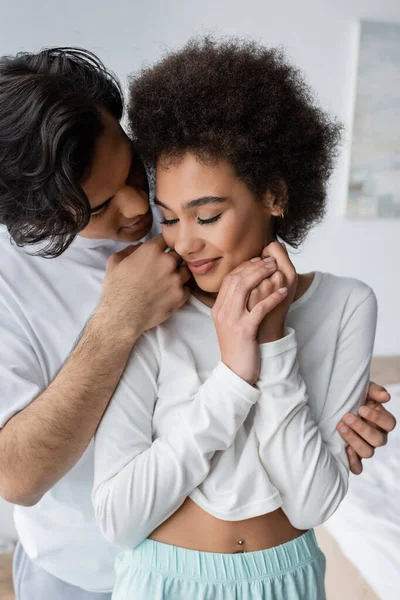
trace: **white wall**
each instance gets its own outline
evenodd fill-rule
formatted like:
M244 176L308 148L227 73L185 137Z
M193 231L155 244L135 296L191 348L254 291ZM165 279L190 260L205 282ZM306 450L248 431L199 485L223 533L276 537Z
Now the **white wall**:
M270 45L281 44L305 73L309 82L315 90L323 107L332 112L347 125L350 134L354 88L354 72L357 54L357 23L360 18L400 21L400 0L282 0L276 1L256 0L142 0L64 0L18 0L12 4L9 0L0 0L0 54L13 53L21 49L34 50L50 45L80 45L93 50L124 80L128 72L158 58L162 49L180 46L192 35L211 31L221 34L248 35ZM330 209L325 223L313 232L295 261L299 271L322 270L363 279L373 287L378 297L380 312L375 352L379 354L400 354L400 321L398 313L400 282L398 263L400 259L400 221L348 221L342 215L346 189L349 150L347 142L343 149L342 159L331 185Z

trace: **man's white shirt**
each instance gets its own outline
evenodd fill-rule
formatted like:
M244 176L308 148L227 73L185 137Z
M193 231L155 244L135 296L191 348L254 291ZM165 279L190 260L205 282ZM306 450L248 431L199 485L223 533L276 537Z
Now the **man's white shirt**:
M52 381L70 354L79 336L100 301L107 258L128 245L110 240L95 240L77 237L69 248L58 258L46 259L29 254L33 249L21 249L12 244L5 227L0 228L0 428L12 417L31 403ZM28 555L37 565L66 582L90 591L107 592L112 590L114 582L114 563L117 549L103 538L96 523L90 496L93 486L94 462L92 441L82 457L69 473L56 484L34 507L15 506L15 523L19 537ZM156 233L157 223L151 233Z

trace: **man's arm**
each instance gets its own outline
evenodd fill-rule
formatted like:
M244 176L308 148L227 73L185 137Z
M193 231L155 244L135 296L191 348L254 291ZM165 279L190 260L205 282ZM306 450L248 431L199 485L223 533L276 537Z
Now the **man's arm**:
M342 437L348 444L347 451L350 468L353 474L358 475L362 473L362 459L373 457L376 448L383 446L387 443L388 434L396 427L396 418L386 409L382 405L390 400L390 395L385 388L377 384L370 382L366 404L359 408L359 417L349 413L344 416L342 421L337 425L337 429Z
M178 260L175 253L164 254L165 245L161 237L136 248L127 249L109 259L103 290L102 300L69 358L51 384L25 408L10 418L0 431L0 495L14 504L33 505L60 479L73 467L83 454L94 434L123 371L133 346L142 332L165 320L171 312L183 304L187 297L187 291L182 287L188 278L187 269L177 269Z

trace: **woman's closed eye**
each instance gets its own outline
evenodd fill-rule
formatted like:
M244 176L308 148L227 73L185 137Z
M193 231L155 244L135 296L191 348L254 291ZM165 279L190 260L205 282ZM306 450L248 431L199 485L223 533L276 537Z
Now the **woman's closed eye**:
M216 222L221 218L222 214L223 213L221 213L217 215L208 219L202 219L198 216L197 219L198 224L203 225L211 224ZM179 219L166 219L164 218L161 222L161 224L166 226L170 226L174 225L178 223Z
M100 218L108 209L110 205L110 203L108 203L100 210L91 214L91 218L93 219Z

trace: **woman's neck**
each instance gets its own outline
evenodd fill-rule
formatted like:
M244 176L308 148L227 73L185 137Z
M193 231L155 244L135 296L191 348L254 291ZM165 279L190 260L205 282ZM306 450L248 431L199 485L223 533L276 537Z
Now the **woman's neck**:
M212 308L216 300L218 293L212 293L206 292L200 289L194 279L189 282L188 286L193 296L199 300L205 305Z
M204 304L209 307L212 308L215 302L218 293L209 293L204 291L199 288L194 279L189 283L189 287L193 295ZM302 297L311 285L313 281L315 273L311 272L312 273L300 274L299 273L298 278L297 287L293 301L295 301Z

